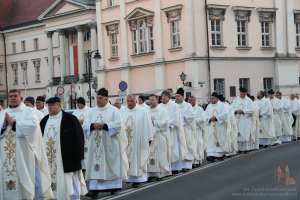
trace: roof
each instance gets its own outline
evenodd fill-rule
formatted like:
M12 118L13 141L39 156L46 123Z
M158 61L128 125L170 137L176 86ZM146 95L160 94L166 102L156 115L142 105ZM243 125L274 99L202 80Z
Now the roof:
M14 4L14 0L0 0L0 28L4 26L6 21L7 21L8 18Z

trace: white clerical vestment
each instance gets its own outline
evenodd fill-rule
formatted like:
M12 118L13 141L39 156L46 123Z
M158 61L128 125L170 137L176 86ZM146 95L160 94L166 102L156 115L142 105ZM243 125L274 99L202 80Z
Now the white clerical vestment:
M207 121L208 139L208 144L206 152L207 152L207 156L220 157L231 152L231 148L228 137L229 137L231 129L230 128L230 121L229 116L226 105L219 101L215 104L209 104L205 112L206 117ZM213 121L209 120L214 116L215 116L217 120L218 121Z
M235 116L232 108L226 101L225 103L229 115L230 123L230 130L231 128L229 140L232 151L228 154L231 155L235 155L238 150L237 138L238 134L237 126Z
M283 128L282 137L283 142L287 142L291 141L291 137L293 133L293 130L292 125L294 120L293 119L291 112L291 106L287 99L281 98L283 99L280 99L282 103L282 124Z
M259 140L260 136L259 129L260 131L259 126L259 118L258 111L256 106L253 101L253 105L254 109L252 115L252 120L251 137L251 150L259 149Z
M120 109L119 110L121 114L122 116L126 108L125 106L121 105Z
M49 114L48 107L44 106L43 108L38 111L43 112L41 113L45 116Z
M50 115L45 127L43 139L46 150L51 177L51 188L53 192L55 199L61 199L74 200L72 199L80 200L80 195L85 195L87 192L87 190L83 175L82 170L74 172L64 173L64 169L63 164L61 151L60 132L62 116L62 110L56 115Z
M49 189L51 185L49 169L48 167L46 154L38 119L34 108L26 107L22 102L17 108L8 108L0 112L0 122L5 122L4 121L6 112L16 121L16 131L13 131L11 125L7 126L5 131L1 136L0 132L0 199L8 200L27 199L41 199L46 198L48 199L53 198L53 193ZM3 123L1 123L0 127L3 127Z
M196 153L198 161L201 163L204 158L204 152L207 146L207 136L206 123L206 119L205 114L203 109L197 105L196 105L192 108L194 109L195 117L195 122L196 126L195 130L196 134ZM195 162L193 163L196 164L200 164L196 162Z
M44 118L44 117L43 113L36 109L36 107L32 108L34 109L37 115L39 122Z
M252 101L249 97L242 98L238 96L233 102L231 106L232 106L233 112L236 113L237 110L242 110L244 114L235 114L236 118L237 127L238 133L237 141L238 143L238 150L241 151L247 151L251 150L251 139L252 131L251 133L252 123L252 116L254 108L253 105Z
M139 106L147 110L148 112L150 108L145 102L142 104L138 104Z
M160 106L165 109L166 109L169 117L170 138L171 154L171 160L172 166L171 164L172 171L181 171L182 169L182 163L187 155L187 149L186 140L183 127L182 120L180 113L179 108L177 104L171 100L169 100L169 102L165 104L161 102Z
M260 135L259 144L262 145L269 145L271 141L271 139L273 139L276 137L274 127L274 120L272 107L270 101L268 101L264 96L263 98L256 100L255 103L256 106L258 111L258 115L262 115L263 116L259 118L259 131Z
M299 99L298 101L295 97L293 100L289 99L289 102L291 106L291 113L296 116L296 122L294 122L295 124L293 127L293 132L292 139L297 139L297 137L300 127L299 120L300 122L300 106Z
M281 121L282 115L282 104L280 100L275 97L272 99L267 99L269 100L271 104L273 109L274 121L274 127L275 131L276 139L272 140L272 145L275 144L281 144L282 142L282 119Z
M186 141L187 147L187 151L188 151L187 155L183 158L184 160L182 168L188 169L192 169L192 164L194 160L198 160L201 158L197 158L196 149L197 151L196 142L196 133L194 132L195 128L195 119L194 110L190 104L184 101L181 103L177 103L179 107L180 112L183 124Z
M171 162L170 157L171 151L170 142L170 136L168 116L167 111L159 105L154 108L150 108L149 115L153 122L153 126L155 130L150 148L150 153L148 167L148 177L156 177L160 178L166 176L172 175L171 168Z
M85 120L88 116L91 109L87 106L86 106L82 109L76 109L73 113L73 115L77 117L78 120L83 120L81 119ZM84 134L84 140L85 138L84 145L84 152L85 158L86 159L82 160L82 169L86 169L87 158L88 154L89 144L89 137L86 133L86 130L83 130ZM83 127L83 124L82 125Z
M150 152L149 142L152 138L155 132L150 118L147 110L139 106L135 106L135 108L131 109L127 108L123 114L123 119L128 140L128 145L126 151L128 158L129 167L128 174L128 182L135 182L133 183L146 182L148 179L148 174L147 176L148 169L147 165L149 160Z
M90 190L97 190L118 189L122 189L122 181L127 180L128 162L126 152L127 142L127 138L125 133L123 121L120 113L117 108L108 103L103 107L96 107L91 110L84 123L83 127L90 137L90 141L87 161L87 165L85 179L90 181ZM92 123L104 123L108 125L108 130L96 130L91 131L90 127Z

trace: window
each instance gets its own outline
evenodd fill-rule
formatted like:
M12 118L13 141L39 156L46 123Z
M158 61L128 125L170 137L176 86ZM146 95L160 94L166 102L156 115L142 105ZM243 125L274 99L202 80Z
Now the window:
M16 52L16 43L14 43L16 42L12 43L13 54L17 53Z
M171 24L171 30L172 48L180 47L180 27L179 20L175 20L177 21L172 21Z
M74 33L73 31L71 35L72 35L71 39L71 43L76 43L76 34L77 34L75 30Z
M35 39L34 40L34 49L37 50L39 49L39 45L38 38L37 38Z
M116 6L116 0L109 0L109 6L111 7L112 6Z
M40 81L40 66L37 66L35 67L36 71L36 81Z
M300 47L300 23L297 23L296 26L296 46L299 47Z
M114 59L114 57L118 57L118 47L117 38L117 34L112 34L111 37L111 49L112 55L111 55Z
M91 31L90 31L86 32L86 33L84 37L84 41L90 41L91 37Z
M221 21L219 20L211 20L211 26L212 42L212 46L220 46L222 45L221 38Z
M248 90L248 94L250 94L250 79L248 78L242 78L240 79L239 80L239 88L244 88Z
M27 69L27 67L23 69L23 81L24 83L28 83Z
M26 49L25 41L22 41L21 44L23 53L24 51L25 53Z
M14 80L14 84L17 84L18 82L18 69L16 68L14 69L13 70L13 74L14 78L13 76Z
M262 46L265 47L269 47L270 45L270 33L269 22L263 22L261 23L262 37Z
M219 94L225 95L225 83L224 79L214 79L214 91L215 91Z
M247 46L246 37L247 37L246 28L246 22L244 21L237 21L237 25L238 41L238 46Z
M273 88L273 78L263 78L264 89L265 95L267 94L269 90Z
M143 53L147 53L150 51L154 51L153 32L153 28L151 27L146 27L146 22L144 21L142 21L139 26L137 30L133 32L134 53L136 54Z

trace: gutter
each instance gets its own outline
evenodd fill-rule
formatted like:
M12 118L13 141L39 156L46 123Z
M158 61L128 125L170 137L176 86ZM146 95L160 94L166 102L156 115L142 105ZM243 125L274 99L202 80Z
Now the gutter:
M4 51L5 65L5 71L6 77L5 75L6 79L6 88L7 102L7 106L9 105L8 102L8 78L7 63L7 57L6 46L6 42L5 35L2 31L2 34L4 42Z
M208 97L209 95L209 101L211 98L211 74L210 59L210 55L209 40L208 22L207 11L207 0L205 0L205 10L206 20L206 24L207 40L207 48L208 56L207 54L208 62L208 70L209 82L208 80L209 84L209 93Z

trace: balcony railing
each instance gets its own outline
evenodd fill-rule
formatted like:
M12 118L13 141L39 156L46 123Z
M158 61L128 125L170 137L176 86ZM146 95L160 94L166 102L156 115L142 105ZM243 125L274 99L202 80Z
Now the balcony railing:
M64 83L67 84L71 84L72 82L76 82L75 83L79 81L79 75L72 75L68 76L64 76Z
M53 83L53 85L59 85L61 81L61 77L52 77Z
M83 75L84 82L88 82L93 80L93 73L92 75L91 73L89 77L89 74L84 74ZM90 77L90 79L88 78Z

